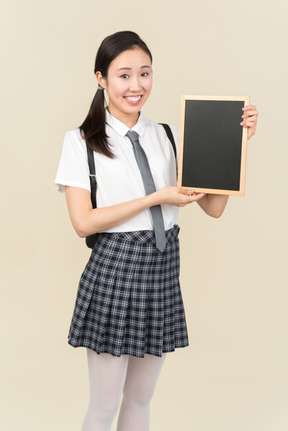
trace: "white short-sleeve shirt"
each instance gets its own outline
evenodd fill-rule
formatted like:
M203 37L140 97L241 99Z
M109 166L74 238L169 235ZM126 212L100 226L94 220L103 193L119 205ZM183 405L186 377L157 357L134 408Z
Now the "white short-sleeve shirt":
M145 196L145 191L140 171L135 158L131 142L126 135L129 128L106 111L106 131L111 150L115 156L113 159L98 153L94 152L97 187L97 207L111 206ZM146 120L141 112L137 124L131 129L138 133L140 142L147 156L154 181L157 190L167 186L176 186L176 163L174 151L162 125ZM90 191L89 171L86 146L86 142L81 136L79 128L66 133L63 145L62 153L55 181L60 192L65 192L65 186L79 187ZM107 230L105 232L117 232L141 230L153 230L153 223L149 208L123 224ZM167 205L161 205L166 230L172 228L178 218L178 207ZM171 126L178 153L179 135L178 127Z

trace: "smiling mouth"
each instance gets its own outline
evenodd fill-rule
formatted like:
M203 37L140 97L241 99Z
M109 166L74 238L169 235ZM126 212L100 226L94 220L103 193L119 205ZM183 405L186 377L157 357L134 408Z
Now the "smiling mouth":
M128 101L136 103L139 102L142 97L143 96L125 96L127 97L123 97Z

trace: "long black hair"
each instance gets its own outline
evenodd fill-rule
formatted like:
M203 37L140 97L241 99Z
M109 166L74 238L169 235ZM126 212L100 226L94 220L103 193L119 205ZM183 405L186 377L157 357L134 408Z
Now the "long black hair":
M104 90L97 88L97 90L86 118L80 127L81 134L91 148L95 151L103 154L113 159L113 154L109 146L106 132L105 121L105 105ZM149 49L143 40L135 33L131 31L122 31L113 34L105 38L102 42L97 53L95 62L94 73L100 71L103 77L107 80L108 69L111 63L118 55L127 50L138 47L148 54L152 63L152 55Z

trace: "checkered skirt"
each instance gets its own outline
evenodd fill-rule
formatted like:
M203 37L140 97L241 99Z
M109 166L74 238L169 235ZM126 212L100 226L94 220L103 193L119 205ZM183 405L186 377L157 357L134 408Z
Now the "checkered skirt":
M184 347L188 345L188 339L185 316L179 281L179 243L178 239L179 227L175 226L166 232L167 242L165 250L162 254L156 249L153 231L144 231L113 233L102 233L99 238L80 280L73 317L70 328L68 340L69 344L75 347L83 346L99 353L105 352L117 356L124 354L142 357L146 354L160 356L164 353L173 351L179 347Z

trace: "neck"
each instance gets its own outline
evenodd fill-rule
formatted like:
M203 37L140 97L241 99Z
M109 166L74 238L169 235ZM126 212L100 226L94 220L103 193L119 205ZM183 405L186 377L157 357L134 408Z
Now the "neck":
M108 105L108 110L111 115L116 118L124 124L131 129L134 127L138 120L140 113L141 112L138 112L134 114L128 114L121 112L114 112L114 110L109 108L109 106Z

